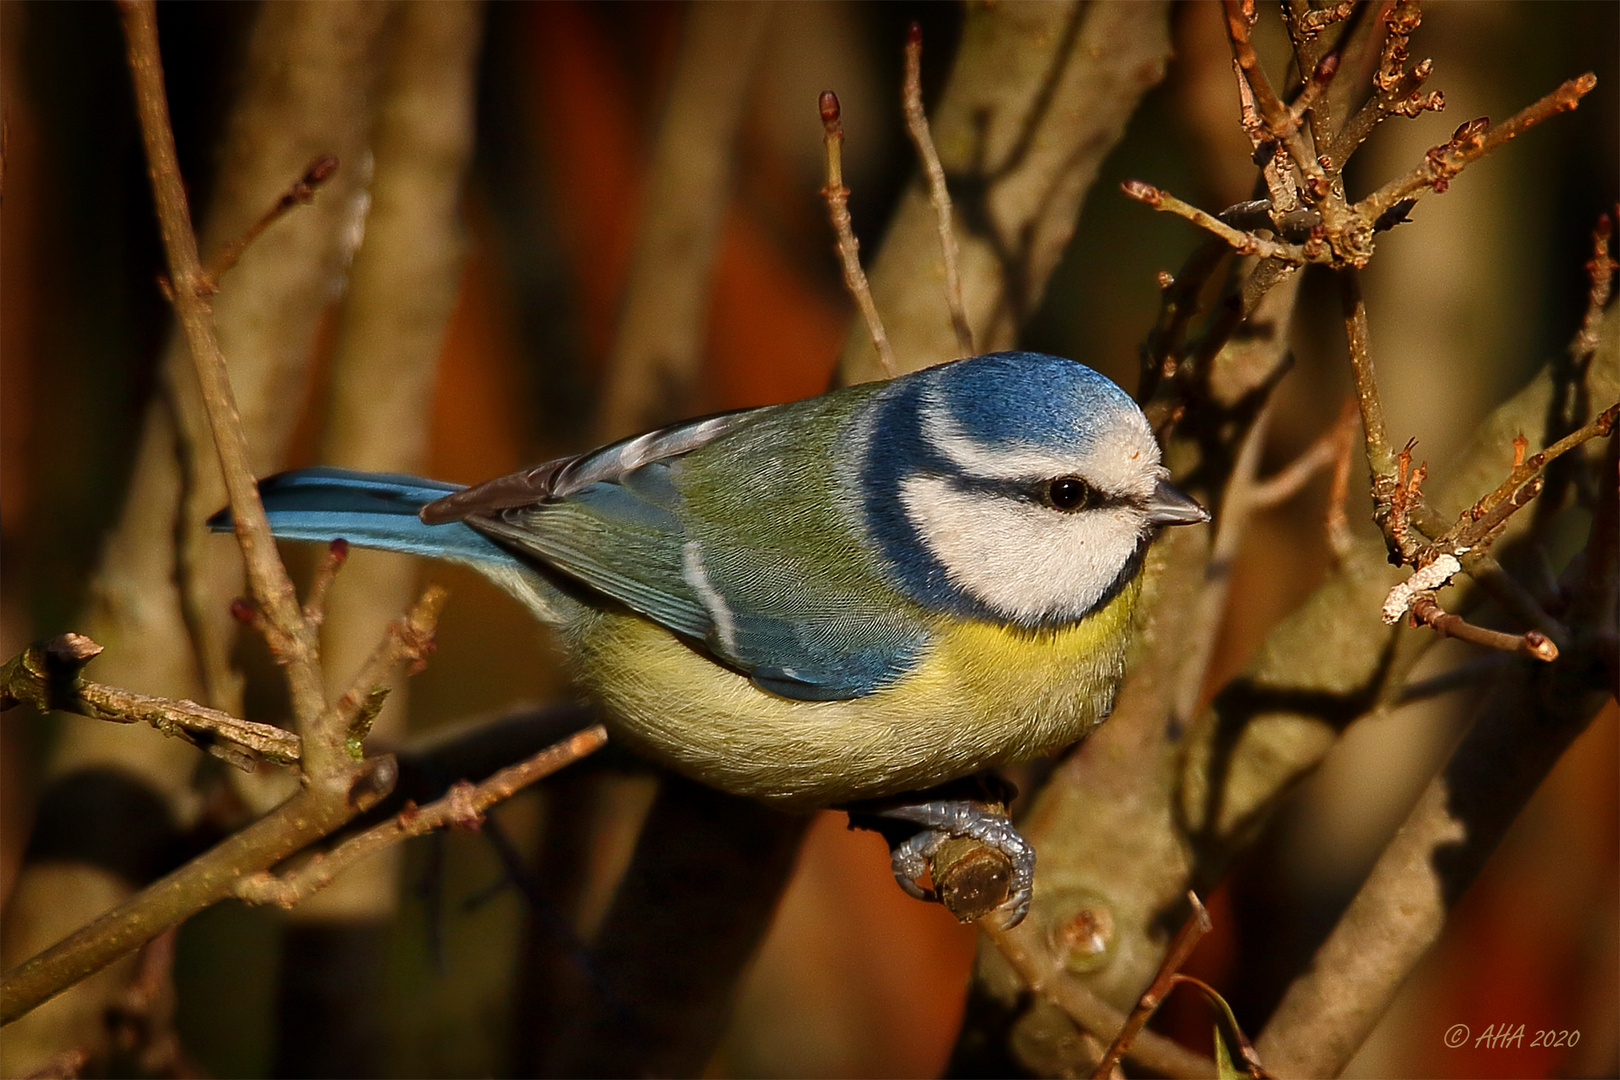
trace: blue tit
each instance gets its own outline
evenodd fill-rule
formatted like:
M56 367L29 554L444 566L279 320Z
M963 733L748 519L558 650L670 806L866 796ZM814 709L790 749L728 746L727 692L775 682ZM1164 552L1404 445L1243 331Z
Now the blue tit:
M579 683L597 702L614 737L647 757L710 786L794 810L886 799L885 814L923 827L893 852L897 879L915 895L926 858L948 836L972 836L1007 851L1015 873L1003 921L1020 919L1029 902L1034 854L1005 819L969 803L888 798L1057 751L1079 740L1108 715L1121 679L1146 549L1162 526L1208 521L1205 510L1169 485L1149 422L1125 391L1085 365L1052 356L1010 351L966 359L784 405L746 409L674 425L468 488L410 477L313 468L267 478L260 488L274 535L427 555L475 566L563 636ZM226 512L209 524L230 528Z

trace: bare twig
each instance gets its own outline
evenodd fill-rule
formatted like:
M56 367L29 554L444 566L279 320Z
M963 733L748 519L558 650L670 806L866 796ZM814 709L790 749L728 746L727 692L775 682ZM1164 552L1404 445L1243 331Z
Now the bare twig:
M1213 928L1207 912L1195 893L1190 890L1187 895L1193 911L1171 941L1155 978L1143 993L1114 1040L1093 1073L1093 1080L1107 1080L1115 1064L1132 1044L1173 985L1175 974L1186 961L1201 938Z
M1035 931L1028 922L1011 931L981 924L1001 954L1033 993L1057 1007L1083 1030L1096 1033L1119 1029L1127 1020L1127 1016L1096 996L1078 980L1069 976L1037 942ZM1123 1053L1126 1058L1155 1072L1169 1077L1212 1077L1216 1075L1215 1063L1156 1033L1143 1031Z
M1507 634L1474 626L1458 615L1444 611L1431 593L1425 592L1414 598L1410 606L1410 613L1414 624L1428 626L1442 636L1452 637L1501 651L1523 653L1547 663L1558 658L1558 649L1554 643L1539 631L1529 631L1521 635Z
M1295 266L1311 261L1303 247L1265 239L1238 229L1172 195L1144 182L1132 180L1122 183L1121 188L1127 196L1142 202L1157 210L1170 212L1180 216L1219 237L1240 254L1271 258Z
M335 155L324 154L311 161L303 173L252 226L225 246L204 272L204 288L211 292L217 288L222 278L236 263L244 251L269 227L297 206L310 202L321 185L331 178L338 168L339 162Z
M1403 200L1419 198L1430 191L1443 194L1451 180L1467 166L1499 146L1551 117L1575 109L1582 98L1596 86L1595 75L1588 73L1569 81L1500 124L1493 125L1485 118L1470 121L1458 127L1448 142L1430 149L1422 162L1407 174L1387 183L1352 207L1363 220L1372 221Z
M1283 143L1304 179L1306 188L1314 199L1326 197L1331 189L1330 182L1305 139L1301 125L1279 98L1265 74L1250 40L1252 20L1240 0L1224 0L1227 28L1234 55L1254 95L1255 105L1270 135Z
M1616 262L1610 250L1611 220L1609 214L1602 214L1593 230L1593 254L1587 265L1589 280L1588 303L1581 327L1571 345L1571 354L1578 363L1587 360L1596 350L1599 343L1599 328L1612 291Z
M346 540L339 538L330 543L312 578L302 610L306 621L313 627L319 628L325 620L328 593L336 577L337 572L346 562L350 547Z
M381 703L378 691L394 667L403 661L411 661L411 674L419 671L432 647L432 637L438 615L449 594L444 588L436 585L427 588L406 616L393 624L352 681L349 688L329 709L330 718L323 717L321 730L343 733L343 750L358 760L361 750L360 746Z
M1515 512L1540 493L1540 478L1547 466L1563 455L1594 438L1607 437L1613 432L1620 415L1620 401L1605 409L1585 425L1538 453L1518 460L1506 480L1464 512L1450 529L1432 543L1433 550L1465 555L1482 545L1488 545Z
M328 740L322 740L314 729L325 703L314 632L296 603L293 587L277 555L249 461L247 445L208 306L209 282L201 267L184 184L179 169L165 90L153 0L120 0L137 107L170 274L175 309L193 355L253 594L274 632L268 643L286 669L294 707L305 742L305 773L318 784L331 780L338 787L347 787L351 768L327 752Z
M25 701L43 712L58 709L114 723L146 723L166 735L183 738L246 770L261 759L284 765L298 764L301 744L296 734L265 724L245 720L187 701L139 694L83 680L79 670L102 651L102 646L79 634L66 634L48 641L34 643L0 668L0 711Z
M445 796L421 808L410 805L389 820L346 841L330 852L316 855L295 870L279 876L267 871L246 875L236 882L232 890L239 899L256 904L272 903L287 909L328 885L341 871L397 842L447 826L478 829L485 811L527 786L600 749L607 741L607 731L600 725L594 725L499 772L476 785L461 780L452 786Z
M1173 377L1178 369L1179 351L1184 341L1187 329L1198 310L1198 297L1230 247L1219 237L1209 237L1192 252L1175 275L1160 273L1161 300L1158 320L1139 351L1140 368L1137 401L1146 406L1163 380Z
M824 132L826 183L822 190L835 234L845 284L861 311L883 370L890 379L899 373L896 361L871 294L870 288L859 258L859 243L853 231L847 207L849 192L842 179L842 145L841 110L837 95L827 89L820 94L819 106Z
M945 295L960 356L970 356L974 354L973 336L964 307L958 261L958 249L952 225L952 208L944 170L934 144L922 101L920 66L922 42L920 25L914 21L909 25L905 53L905 70L903 90L903 110L907 128L923 167L931 202L936 213L945 275Z

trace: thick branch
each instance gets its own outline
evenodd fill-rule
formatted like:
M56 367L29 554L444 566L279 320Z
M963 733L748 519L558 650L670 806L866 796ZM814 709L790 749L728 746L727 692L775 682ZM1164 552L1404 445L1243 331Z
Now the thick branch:
M325 836L377 802L391 789L396 774L392 757L375 758L355 774L349 789L336 800L325 790L305 787L269 817L259 820L157 882L67 938L0 977L0 1024L11 1022L83 978L214 903L230 896L236 879L271 865Z

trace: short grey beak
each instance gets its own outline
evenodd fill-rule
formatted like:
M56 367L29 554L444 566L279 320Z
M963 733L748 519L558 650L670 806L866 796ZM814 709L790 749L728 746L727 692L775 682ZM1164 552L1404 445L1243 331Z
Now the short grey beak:
M1198 503L1168 483L1162 480L1157 483L1154 493L1147 501L1148 521L1160 526L1203 523L1211 519L1209 512Z

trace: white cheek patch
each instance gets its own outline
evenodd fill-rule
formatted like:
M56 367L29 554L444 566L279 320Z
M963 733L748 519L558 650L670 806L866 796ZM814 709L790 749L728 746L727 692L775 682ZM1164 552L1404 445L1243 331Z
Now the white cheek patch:
M1113 409L1098 420L1107 426L1084 450L1057 454L1032 446L987 446L973 439L943 404L927 401L921 409L924 436L932 447L965 475L993 480L1036 480L1076 474L1111 495L1147 497L1167 472L1160 467L1160 451L1144 416L1137 409Z
M1031 623L1046 618L1078 618L1095 605L1135 553L1146 522L1139 511L1125 505L1065 514L1037 504L958 489L943 477L911 476L901 482L900 499L907 516L955 585L1008 618Z

